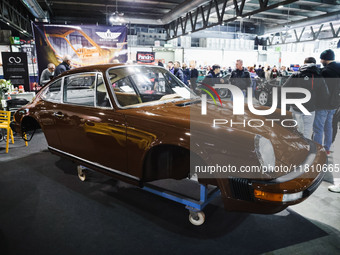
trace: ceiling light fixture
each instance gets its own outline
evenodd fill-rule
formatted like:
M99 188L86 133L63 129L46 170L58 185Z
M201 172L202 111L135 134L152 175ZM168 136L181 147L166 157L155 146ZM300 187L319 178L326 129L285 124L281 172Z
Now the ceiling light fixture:
M116 1L116 9L111 15L109 18L109 21L112 23L121 23L125 22L125 19L123 18L124 14L123 12L119 12L118 9L118 5L117 0Z

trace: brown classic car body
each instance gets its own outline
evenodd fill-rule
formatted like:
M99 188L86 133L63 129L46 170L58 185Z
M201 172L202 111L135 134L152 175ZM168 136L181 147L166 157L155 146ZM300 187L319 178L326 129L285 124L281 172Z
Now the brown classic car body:
M198 182L219 186L226 209L262 213L275 213L304 200L317 188L322 180L324 172L309 171L310 167L326 164L326 154L321 146L303 138L294 129L277 125L258 128L250 127L229 127L211 128L211 120L222 115L237 122L240 117L232 115L232 103L225 102L223 107L209 104L209 115L203 118L200 114L201 105L197 97L193 98L178 97L182 92L178 88L189 90L165 69L156 67L113 65L99 65L75 69L64 73L52 81L40 91L32 102L16 112L12 128L18 132L26 132L41 127L45 135L51 152L71 159L83 165L121 180L140 186L147 182L162 179L181 179L189 177L193 157L207 165L225 164L225 162L237 167L261 165L254 141L254 137L259 136L268 139L271 143L275 153L275 165L294 166L301 166L302 171L295 171L291 168L289 172L283 172L252 175L227 175L208 178L198 175ZM164 86L166 82L175 86L176 93L167 91ZM144 88L143 79L145 84L152 82L152 86L164 84L162 88ZM247 111L243 119L254 118L253 114ZM156 76L148 76L146 81L143 75L156 72ZM271 118L282 119L276 111ZM82 96L93 99L95 103L84 100ZM82 82L89 84L84 88Z

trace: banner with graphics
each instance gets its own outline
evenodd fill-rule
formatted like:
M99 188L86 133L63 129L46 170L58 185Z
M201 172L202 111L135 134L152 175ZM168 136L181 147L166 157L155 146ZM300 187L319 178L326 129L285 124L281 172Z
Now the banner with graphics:
M4 79L9 80L10 80L12 84L16 87L23 85L25 90L26 91L30 91L29 81L28 66L27 57L27 53L23 52L1 52L2 58L4 76Z
M70 55L72 59L72 67L78 67L97 64L116 63L125 63L127 60L127 26L81 25L62 25L38 23L34 23L33 28L36 46L39 74L47 67L48 63L53 63L57 66L62 62L63 56Z
M140 64L155 64L155 53L153 52L137 52L137 63Z

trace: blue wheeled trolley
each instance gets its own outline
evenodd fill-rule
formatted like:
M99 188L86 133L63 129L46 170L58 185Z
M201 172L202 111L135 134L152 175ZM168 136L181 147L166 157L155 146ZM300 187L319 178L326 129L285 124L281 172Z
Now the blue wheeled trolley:
M205 215L202 210L215 198L221 194L219 188L214 186L210 185L199 184L200 196L199 200L196 200L183 194L180 194L171 190L160 187L150 183L145 183L142 189L149 192L173 201L177 202L186 206L185 208L189 210L189 221L194 225L198 226L203 224L205 220ZM78 172L78 176L81 181L85 181L86 177L84 170L89 169L82 166L77 167Z
M189 221L194 225L202 225L205 220L205 215L203 211L204 207L210 203L213 199L220 195L220 191L218 187L215 187L209 190L206 185L200 184L200 197L199 201L188 197L182 194L178 194L168 190L160 190L160 188L156 186L148 184L146 184L142 189L157 195L173 201L177 202L186 206L190 213L189 216Z

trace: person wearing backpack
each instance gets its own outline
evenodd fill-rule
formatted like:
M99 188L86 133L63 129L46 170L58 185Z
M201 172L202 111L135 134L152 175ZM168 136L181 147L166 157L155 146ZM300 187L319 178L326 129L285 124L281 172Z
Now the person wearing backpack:
M213 86L216 84L220 83L224 83L224 79L223 81L222 76L220 70L221 69L220 65L216 64L212 66L212 70L208 73L202 82L203 86L204 84L208 85Z
M337 108L340 106L340 63L335 61L335 55L333 50L329 49L322 52L320 56L321 62L324 67L322 70L322 75L325 79L331 96L323 110L317 111L314 123L314 141L315 141L321 144L324 140L324 146L327 154L330 154L330 147L332 143L332 138L333 130L332 125L333 117ZM335 185L328 187L329 190L335 192L340 192L340 185ZM323 133L325 137L323 141Z
M290 106L290 110L293 114L293 118L297 121L298 125L297 126L299 132L306 138L311 139L313 131L313 124L316 110L324 108L324 104L329 98L329 93L328 88L325 81L321 75L321 70L316 65L316 61L314 57L309 57L304 60L304 65L300 67L299 71L292 74L283 86L284 87L288 87L303 88L309 90L311 94L311 99L302 105L312 114L306 115L301 112L299 108L295 105ZM305 96L301 93L291 93L291 98L302 98Z
M322 75L325 79L329 89L331 95L327 109L336 110L340 105L340 63L335 61L335 55L333 51L334 50L328 49L330 50L326 50L321 54L320 59L321 57L321 62L324 67L322 70Z
M320 56L321 62L324 67L321 73L325 80L330 94L330 98L325 103L323 108L316 111L314 123L313 127L314 135L313 140L322 145L323 145L327 153L330 154L330 149L332 142L332 132L333 134L332 125L333 116L340 103L340 63L334 61L335 59L335 55L331 48L322 52Z

